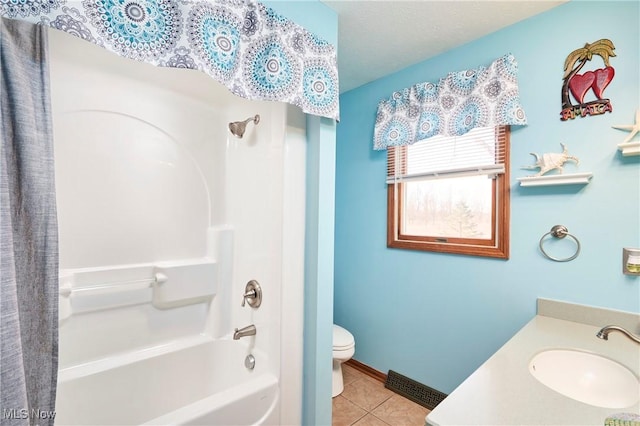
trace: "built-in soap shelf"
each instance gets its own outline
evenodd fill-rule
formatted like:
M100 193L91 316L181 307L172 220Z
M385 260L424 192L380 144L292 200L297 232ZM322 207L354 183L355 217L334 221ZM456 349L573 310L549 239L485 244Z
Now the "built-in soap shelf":
M209 257L161 262L153 264L118 265L102 267L75 269L61 269L60 274L60 321L73 314L151 302L157 309L166 309L190 304L208 302L216 293L218 283L217 262Z
M593 175L593 174L589 172L583 173L561 174L554 175L532 176L517 178L521 186L525 187L532 186L542 186L565 185L583 185L588 184Z
M206 251L202 257L132 264L125 264L80 268L61 268L59 272L59 320L63 321L75 314L142 304L149 304L158 309L168 309L210 301L216 294L220 282L228 282L231 276L233 243L233 228L225 225L209 227L206 231Z

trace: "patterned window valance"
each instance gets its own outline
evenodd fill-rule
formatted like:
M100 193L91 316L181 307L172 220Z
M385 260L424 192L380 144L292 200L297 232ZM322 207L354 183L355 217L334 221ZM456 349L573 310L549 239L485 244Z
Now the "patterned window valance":
M514 57L509 54L494 61L490 66L450 73L437 84L427 82L418 84L394 93L390 98L379 102L374 132L374 149L379 150L392 146L409 145L436 135L453 136L464 134L476 127L494 127L498 125L523 125L527 124L525 113L520 103L517 79L517 63Z
M337 64L335 47L262 4L251 0L209 0L200 2L177 0L91 0L77 1L55 0L1 0L0 15L50 26L94 43L122 56L160 66L201 70L223 84L236 95L249 99L280 101L298 106L306 113L335 119L339 118L339 94Z

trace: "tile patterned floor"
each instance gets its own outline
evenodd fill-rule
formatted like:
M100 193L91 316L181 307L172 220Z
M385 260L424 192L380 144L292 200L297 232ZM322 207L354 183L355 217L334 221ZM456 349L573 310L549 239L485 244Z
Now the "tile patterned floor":
M332 426L424 426L426 415L431 411L385 388L384 384L362 373L350 366L343 364L344 392L333 399L333 411Z

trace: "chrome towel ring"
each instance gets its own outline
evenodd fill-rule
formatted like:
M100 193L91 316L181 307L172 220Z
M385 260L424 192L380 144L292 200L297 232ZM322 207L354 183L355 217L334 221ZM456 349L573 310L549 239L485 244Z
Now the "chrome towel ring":
M553 261L560 262L565 262L570 261L574 259L579 255L581 248L580 242L576 237L569 233L567 228L562 225L554 225L550 231L542 236L539 243L539 247L544 256ZM571 237L575 242L577 247L575 252L572 256L562 259L553 257L546 253L543 247L544 240L547 235L550 235L556 238L561 239L567 236Z

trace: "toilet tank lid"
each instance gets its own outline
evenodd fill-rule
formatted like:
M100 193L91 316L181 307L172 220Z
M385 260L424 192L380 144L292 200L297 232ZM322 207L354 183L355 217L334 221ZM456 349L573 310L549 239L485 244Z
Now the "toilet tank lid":
M333 327L333 347L346 347L350 346L354 344L354 337L350 332L343 328L339 326L334 324Z

